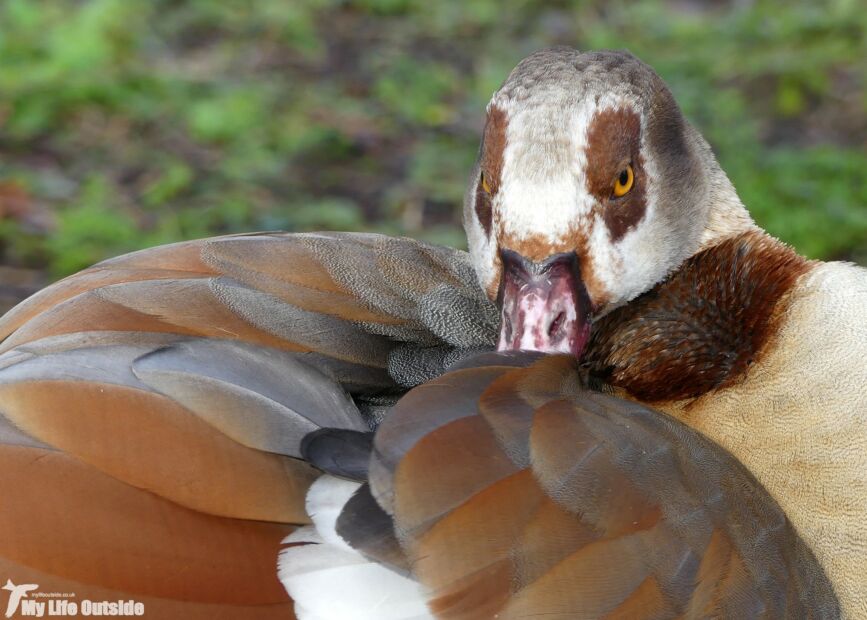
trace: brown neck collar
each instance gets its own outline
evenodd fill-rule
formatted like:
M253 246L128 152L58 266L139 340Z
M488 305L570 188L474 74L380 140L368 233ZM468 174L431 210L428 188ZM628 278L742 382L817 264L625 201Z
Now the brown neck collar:
M727 239L691 257L669 278L635 300L603 317L595 324L584 360L592 373L607 383L625 389L637 398L652 402L697 397L711 390L731 385L745 374L751 365L760 359L777 330L790 291L799 277L811 269L812 263L760 230L750 230Z

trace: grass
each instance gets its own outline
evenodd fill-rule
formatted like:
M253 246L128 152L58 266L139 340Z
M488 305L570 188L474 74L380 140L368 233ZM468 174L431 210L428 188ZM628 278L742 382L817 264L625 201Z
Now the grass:
M186 238L257 229L361 229L408 235L460 246L460 206L466 178L477 149L485 102L518 60L539 47L562 43L582 48L628 48L656 68L668 82L689 118L703 130L758 222L811 257L867 261L867 16L856 0L777 3L763 1L724 3L687 0L668 2L478 0L436 3L422 0L186 0L102 0L60 1L4 0L0 10L0 263L45 271L50 278L63 276L109 255Z

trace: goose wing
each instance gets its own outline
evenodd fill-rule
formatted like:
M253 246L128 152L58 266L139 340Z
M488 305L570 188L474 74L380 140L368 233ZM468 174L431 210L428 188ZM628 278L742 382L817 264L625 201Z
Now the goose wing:
M407 393L376 432L366 483L357 489L333 524L336 534L363 556L417 582L433 617L453 619L500 618L837 618L838 605L826 576L777 504L746 469L725 451L671 417L610 395L583 390L574 361L567 357L534 358L521 354L504 357L487 355ZM290 590L302 568L282 573ZM284 564L291 562L292 550L284 553Z
M43 591L70 592L92 600L136 599L155 617L288 617L292 605L276 577L275 562L282 539L308 520L303 498L318 472L300 458L301 437L320 427L367 430L381 403L391 401L406 385L437 371L454 347L473 347L493 337L492 326L472 319L481 303L464 253L373 235L310 235L258 234L196 241L152 249L106 261L43 290L0 319L0 563L14 582L37 583ZM458 330L445 319L449 311L466 321Z

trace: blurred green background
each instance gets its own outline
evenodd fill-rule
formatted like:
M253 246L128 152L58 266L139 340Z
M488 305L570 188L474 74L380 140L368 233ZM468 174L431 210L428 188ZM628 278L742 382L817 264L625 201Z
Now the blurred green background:
M656 68L669 84L690 119L702 129L758 222L811 257L867 262L867 11L862 0L775 2L688 0L665 2L478 0L225 0L1 0L0 19L0 281L10 302L34 287L117 253L181 239L248 230L365 229L463 245L459 204L478 143L486 101L515 64L534 49L558 43L587 48L628 48Z

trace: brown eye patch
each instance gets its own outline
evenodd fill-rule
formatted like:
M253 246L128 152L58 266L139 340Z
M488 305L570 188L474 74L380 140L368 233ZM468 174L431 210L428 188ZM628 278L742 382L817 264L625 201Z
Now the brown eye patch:
M490 234L492 222L492 200L499 190L503 165L503 155L506 144L506 130L508 122L504 111L495 105L490 105L484 132L480 163L481 172L477 185L475 195L475 210L480 222L486 233Z
M639 115L633 109L615 108L596 112L590 122L586 150L588 191L599 199L603 206L602 215L613 241L619 240L642 219L646 211L644 175L640 153L641 128ZM615 201L610 200L620 176L630 164L634 175L634 183L629 192L621 196Z

